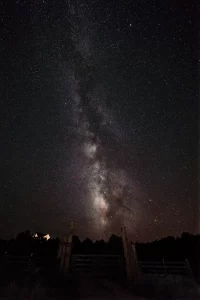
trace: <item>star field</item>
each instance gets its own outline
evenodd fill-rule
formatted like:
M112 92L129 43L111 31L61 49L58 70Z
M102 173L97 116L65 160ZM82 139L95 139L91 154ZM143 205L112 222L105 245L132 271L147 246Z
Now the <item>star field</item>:
M0 80L2 107L0 112L1 126L0 136L1 146L0 166L1 170L0 203L0 235L8 237L28 228L34 231L43 231L59 236L65 234L70 221L74 221L77 234L94 238L107 237L111 232L118 233L121 225L125 223L132 238L138 240L149 240L168 235L180 235L183 231L198 232L197 169L198 118L197 101L198 96L197 69L198 61L197 6L184 2L180 5L165 1L99 1L63 1L37 0L32 3L24 0L0 2L1 24L0 38L1 76Z

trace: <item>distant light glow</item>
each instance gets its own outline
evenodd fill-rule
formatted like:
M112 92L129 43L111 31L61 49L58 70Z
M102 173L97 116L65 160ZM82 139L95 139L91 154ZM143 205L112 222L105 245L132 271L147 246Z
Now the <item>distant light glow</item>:
M45 234L47 235L43 236L44 239L49 240L50 239L50 235L49 234Z

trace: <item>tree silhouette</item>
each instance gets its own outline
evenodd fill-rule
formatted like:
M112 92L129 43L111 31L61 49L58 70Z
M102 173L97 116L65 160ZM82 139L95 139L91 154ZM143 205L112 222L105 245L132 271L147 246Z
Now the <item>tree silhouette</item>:
M116 254L123 254L123 245L121 237L117 236L113 234L110 238L107 244L108 250L109 253Z
M79 240L78 236L74 235L76 236L73 236L72 241L72 254L74 254L81 253L82 249L82 245L80 239Z
M96 254L104 254L106 250L106 244L104 240L102 239L100 240L95 242L94 245L94 250Z
M92 240L91 240L88 238L86 238L82 243L82 249L83 253L88 254L94 253L93 252L93 244Z
M18 234L16 239L18 240L25 241L30 241L31 237L30 231L28 230L24 231L26 232L22 232Z

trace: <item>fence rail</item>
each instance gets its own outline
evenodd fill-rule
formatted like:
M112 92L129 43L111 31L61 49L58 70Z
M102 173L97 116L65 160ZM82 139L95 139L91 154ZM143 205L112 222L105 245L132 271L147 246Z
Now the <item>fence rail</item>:
M72 273L81 272L85 272L92 275L103 276L107 275L108 276L124 276L125 272L125 264L123 256L119 255L95 255L80 254L71 256L70 269ZM193 275L191 269L187 260L182 262L166 261L138 261L138 265L140 272L149 274L178 275L189 276ZM5 268L18 269L23 270L27 270L30 266L43 264L43 260L39 257L29 256L23 256L5 255L1 261L1 265Z
M165 260L158 262L143 261L139 261L138 263L140 270L144 273L160 274L173 275L186 275L191 276L192 274L192 272L188 262L186 261L180 262L176 262L164 261Z
M123 257L119 255L72 255L71 260L71 269L72 273L81 272L83 272L89 274L93 276L115 276L119 277L124 275L124 264Z
M4 257L2 257L0 261L0 265L1 269L10 269L15 270L13 269L20 270L28 270L30 267L39 266L43 267L45 265L46 261L43 257L35 256L31 254L32 255L27 256L17 255L4 255Z

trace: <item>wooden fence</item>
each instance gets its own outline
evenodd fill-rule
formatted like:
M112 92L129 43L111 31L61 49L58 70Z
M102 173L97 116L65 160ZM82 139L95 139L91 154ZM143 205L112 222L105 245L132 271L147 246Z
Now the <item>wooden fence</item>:
M89 275L94 276L121 277L125 276L125 264L124 257L120 255L87 255L72 255L70 263L70 272L75 273L86 273ZM173 262L167 261L161 260L163 261L138 261L137 263L139 272L145 274L177 275L186 276L193 276L190 266L187 260L180 262ZM6 269L12 271L22 271L27 270L33 266L44 266L44 263L42 263L41 258L32 256L19 256L5 255L1 262L1 268Z
M1 262L1 267L8 269L11 269L24 270L28 269L31 263L31 261L32 257L30 256L9 255L5 255L3 258L3 260Z
M143 273L169 275L176 275L187 276L191 276L193 275L191 269L187 260L186 261L178 262L174 262L166 261L162 260L162 261L153 262L149 261L140 261L138 262L139 270Z
M32 254L28 256L16 255L3 255L5 256L1 258L0 263L0 267L1 271L16 272L14 271L18 272L22 271L22 272L30 270L33 268L42 268L48 265L49 262L50 261L48 260L52 258L35 256Z
M125 276L125 269L124 260L123 256L117 255L72 255L71 260L70 271L73 273L87 273L88 275L100 277L102 276L105 277L121 277Z

